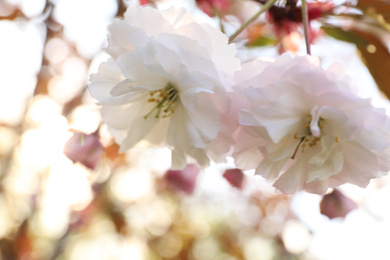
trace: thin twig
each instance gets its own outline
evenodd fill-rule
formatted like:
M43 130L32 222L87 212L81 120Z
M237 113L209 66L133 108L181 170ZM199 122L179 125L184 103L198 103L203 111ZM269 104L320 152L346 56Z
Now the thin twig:
M310 43L310 39L309 30L310 26L307 7L306 0L302 0L301 2L302 6L301 8L302 10L302 19L304 30L305 39L307 54L311 55Z
M272 5L278 0L270 0L265 4L264 4L260 10L253 16L243 24L241 26L234 34L229 37L229 43L233 41L247 26L256 20L259 16L270 8L272 7Z

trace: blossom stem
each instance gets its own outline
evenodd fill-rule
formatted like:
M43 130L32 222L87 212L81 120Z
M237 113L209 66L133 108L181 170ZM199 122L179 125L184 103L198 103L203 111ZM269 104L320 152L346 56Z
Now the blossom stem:
M311 55L310 42L309 28L310 26L307 7L306 0L301 0L302 19L304 31L305 39L307 54Z
M270 0L266 2L259 11L243 24L240 27L234 34L229 37L229 43L233 41L248 25L255 21L259 16L270 8L272 7L272 5L278 0Z
M219 22L221 32L225 33L224 25L223 24L223 20L220 12L218 11L217 10L217 15Z

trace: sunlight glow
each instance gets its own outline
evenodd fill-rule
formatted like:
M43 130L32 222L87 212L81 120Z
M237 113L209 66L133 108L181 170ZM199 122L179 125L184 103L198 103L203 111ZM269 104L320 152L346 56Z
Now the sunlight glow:
M258 237L251 240L245 245L244 250L245 255L246 259L251 260L270 260L274 258L274 252L272 248L272 244L268 240Z
M95 53L99 51L103 44L106 34L106 28L114 15L117 7L117 2L114 0L59 0L54 11L54 15L59 22L64 25L64 32L68 40L75 42L78 50L84 57L92 57ZM93 5L93 11L90 10Z
M70 50L69 46L65 43L65 41L59 38L51 38L47 43L45 49L45 56L51 63L56 64L63 62L69 55L70 54Z
M293 253L298 254L303 253L308 247L311 239L310 234L306 227L304 227L301 223L297 221L292 220L288 222L287 222L282 232L282 236L284 244L287 250Z
M149 176L149 172L144 169L132 169L128 170L124 170L116 173L115 174L111 183L111 192L120 200L127 202L132 202L137 200L148 194L152 190L151 177Z
M21 120L26 107L27 100L33 93L36 82L36 75L40 69L42 54L42 46L43 40L41 32L42 28L37 24L33 22L25 22L21 21L13 22L5 20L0 20L0 32L8 37L3 37L0 43L0 70L2 73L0 79L0 121L12 125L18 124Z
M64 61L61 67L61 74L54 77L50 80L48 87L49 93L51 97L55 100L60 103L66 103L68 102L81 92L81 90L85 88L86 81L85 74L86 76L87 67L84 61L77 57L70 57Z

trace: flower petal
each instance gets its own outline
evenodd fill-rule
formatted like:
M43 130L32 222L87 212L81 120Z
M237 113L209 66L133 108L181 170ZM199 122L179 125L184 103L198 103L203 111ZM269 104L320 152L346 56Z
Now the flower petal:
M107 52L114 58L116 58L124 53L129 53L135 50L136 47L143 46L146 44L149 38L142 29L133 27L126 22L122 20L118 19L114 19L113 23L107 27L109 32L108 37L109 44L107 48Z
M128 54L124 54L118 57L117 62L121 69L124 76L129 79L133 80L137 79L138 85L150 86L150 89L159 89L163 88L168 84L168 80L163 76L165 75L160 75L148 69L144 64L145 50L141 50Z
M197 148L205 148L217 136L219 129L219 122L217 112L212 102L208 102L207 94L199 93L197 101L193 111L187 110L185 115L186 125L186 129L191 146Z
M337 174L342 170L344 162L342 151L337 144L330 149L324 147L322 151L318 154L312 157L309 161L309 165L314 166L313 169L308 171L308 177L307 182L322 180L326 179L335 174Z
M306 171L308 155L300 160L298 160L284 173L280 176L274 184L274 188L275 187L283 192L288 194L292 194L302 189L303 186L306 181L307 177L307 169Z
M128 129L126 138L123 141L120 148L120 152L124 152L130 148L134 147L137 143L143 139L152 129L154 127L155 127L159 119L158 119L154 117L150 117L146 119L142 117L137 117L133 122L133 125L137 126L136 127L132 127Z
M110 93L111 89L116 85L126 79L122 74L120 69L114 61L111 60L107 62L104 62L100 65L97 73L90 76L90 80L91 82L88 86L89 91L92 97L93 97L99 101L99 104L105 104L127 102L127 96L117 97L113 97Z
M370 179L378 177L378 165L377 158L375 154L356 143L351 141L347 142L343 142L342 146L344 159L344 163L342 171L338 174L333 177L345 183L350 183L361 187L365 187L369 184Z
M134 27L142 28L143 31L150 37L157 37L160 33L172 30L172 26L168 20L163 16L162 12L156 9L148 7L144 7L142 8L130 5L124 14L124 21Z

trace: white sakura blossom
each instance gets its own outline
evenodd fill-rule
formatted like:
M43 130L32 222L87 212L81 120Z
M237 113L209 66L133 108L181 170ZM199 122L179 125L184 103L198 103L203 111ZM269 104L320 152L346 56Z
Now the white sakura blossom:
M116 19L109 27L109 44L107 50L112 59L100 65L98 72L90 77L91 82L88 87L92 96L97 99L102 107L102 117L123 152L134 147L143 140L147 141L150 147L167 146L172 149L172 168L183 168L191 157L203 166L208 165L209 161L208 152L218 159L215 154L222 150L226 152L230 146L212 145L216 152L209 151L213 142L220 135L221 117L228 106L228 99L225 93L230 89L229 79L240 66L235 46L228 43L226 35L207 24L198 24L190 14L183 9L177 10L173 8L162 11L148 7L129 6L122 19Z
M390 121L384 110L372 106L370 100L361 98L354 93L348 78L343 75L341 66L335 64L325 71L319 66L319 61L308 56L298 57L284 55L271 62L257 61L243 65L243 69L237 75L238 84L243 88L251 105L249 109L242 109L239 113L239 120L242 127L237 136L237 148L234 155L236 163L241 168L256 168L256 173L270 179L276 179L274 186L285 193L293 193L300 189L315 193L322 194L330 187L336 187L345 183L349 183L364 187L369 183L370 179L382 176L390 170L389 152L390 130ZM258 73L252 73L257 69Z

